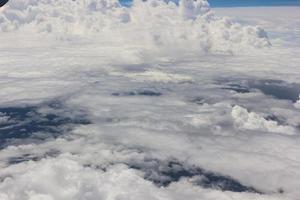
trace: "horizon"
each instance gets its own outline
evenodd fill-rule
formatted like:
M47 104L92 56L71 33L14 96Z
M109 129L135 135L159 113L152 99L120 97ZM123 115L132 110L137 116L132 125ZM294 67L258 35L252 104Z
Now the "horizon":
M227 0L229 1L223 0L208 0L209 3L211 7L257 7L268 6L266 7L273 6L300 6L300 0L263 0L265 1L255 0L248 1L242 0ZM119 0L120 3L124 6L130 6L133 0ZM178 0L171 0L177 4L180 1Z

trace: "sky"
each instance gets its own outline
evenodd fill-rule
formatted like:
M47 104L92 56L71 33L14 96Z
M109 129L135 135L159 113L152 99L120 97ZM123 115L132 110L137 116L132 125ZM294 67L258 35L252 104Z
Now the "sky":
M213 7L243 7L262 6L300 6L300 0L209 0L210 6ZM131 1L132 0L121 0L119 1L125 5L129 5ZM173 1L178 2L178 0L175 0Z
M209 2L212 7L228 7L247 6L291 6L289 5L296 6L300 6L300 0L210 0Z

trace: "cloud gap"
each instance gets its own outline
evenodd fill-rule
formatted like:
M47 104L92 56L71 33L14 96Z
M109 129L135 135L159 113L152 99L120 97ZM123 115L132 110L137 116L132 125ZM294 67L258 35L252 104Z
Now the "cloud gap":
M76 111L71 109L64 106L62 102L54 100L50 102L39 105L33 106L29 106L1 107L0 110L1 116L6 118L5 122L0 123L0 149L4 148L9 145L14 144L38 142L51 138L55 138L71 130L75 125L86 124L92 123L87 119L86 114L81 111Z
M262 194L264 193L253 187L244 185L238 181L228 176L206 170L196 166L187 165L180 162L176 160L162 161L155 159L148 159L141 163L129 163L130 168L140 170L144 172L144 178L151 181L156 185L160 187L166 187L172 183L177 182L184 178L189 178L196 185L200 186L204 188L208 188L225 191L238 192L245 192Z

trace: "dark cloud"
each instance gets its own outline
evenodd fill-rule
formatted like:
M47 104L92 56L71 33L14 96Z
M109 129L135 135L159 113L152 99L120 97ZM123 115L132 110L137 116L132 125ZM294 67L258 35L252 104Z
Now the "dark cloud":
M4 6L8 1L9 0L0 0L0 7Z

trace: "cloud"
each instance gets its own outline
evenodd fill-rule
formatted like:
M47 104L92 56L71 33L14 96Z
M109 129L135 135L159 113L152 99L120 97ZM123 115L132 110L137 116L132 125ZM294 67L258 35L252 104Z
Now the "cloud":
M77 200L86 199L244 199L295 199L299 198L300 163L299 114L294 103L287 98L278 98L263 91L260 86L254 87L247 85L249 80L271 86L266 80L280 80L284 89L299 82L299 45L293 40L264 49L268 40L261 29L249 24L270 23L269 29L272 42L278 27L292 23L298 27L297 23L288 20L293 12L281 13L279 8L260 10L235 8L243 14L249 14L251 19L248 23L239 24L230 19L215 16L204 1L184 1L181 7L160 1L135 2L132 8L122 8L116 1L72 1L32 0L26 1L16 0L11 2L0 17L1 36L0 41L0 113L0 137L6 137L8 131L20 136L21 131L29 133L21 142L15 143L18 138L12 138L11 143L0 150L0 200L29 199ZM254 189L260 192L223 191L228 182ZM8 123L25 124L32 121L40 133L33 134L22 126L8 126ZM30 140L33 135L44 135L40 140ZM288 29L287 35L296 35L296 29ZM274 10L284 19L275 19ZM52 137L51 129L55 130L56 137ZM167 181L159 185L156 180ZM51 102L61 102L52 106ZM52 124L46 123L49 117ZM279 38L288 38L279 34Z
M283 134L292 135L296 134L298 132L293 128L295 127L278 125L278 122L271 120L267 120L256 113L252 112L248 112L245 108L238 106L234 106L231 113L235 123L236 127L242 129L257 130Z

